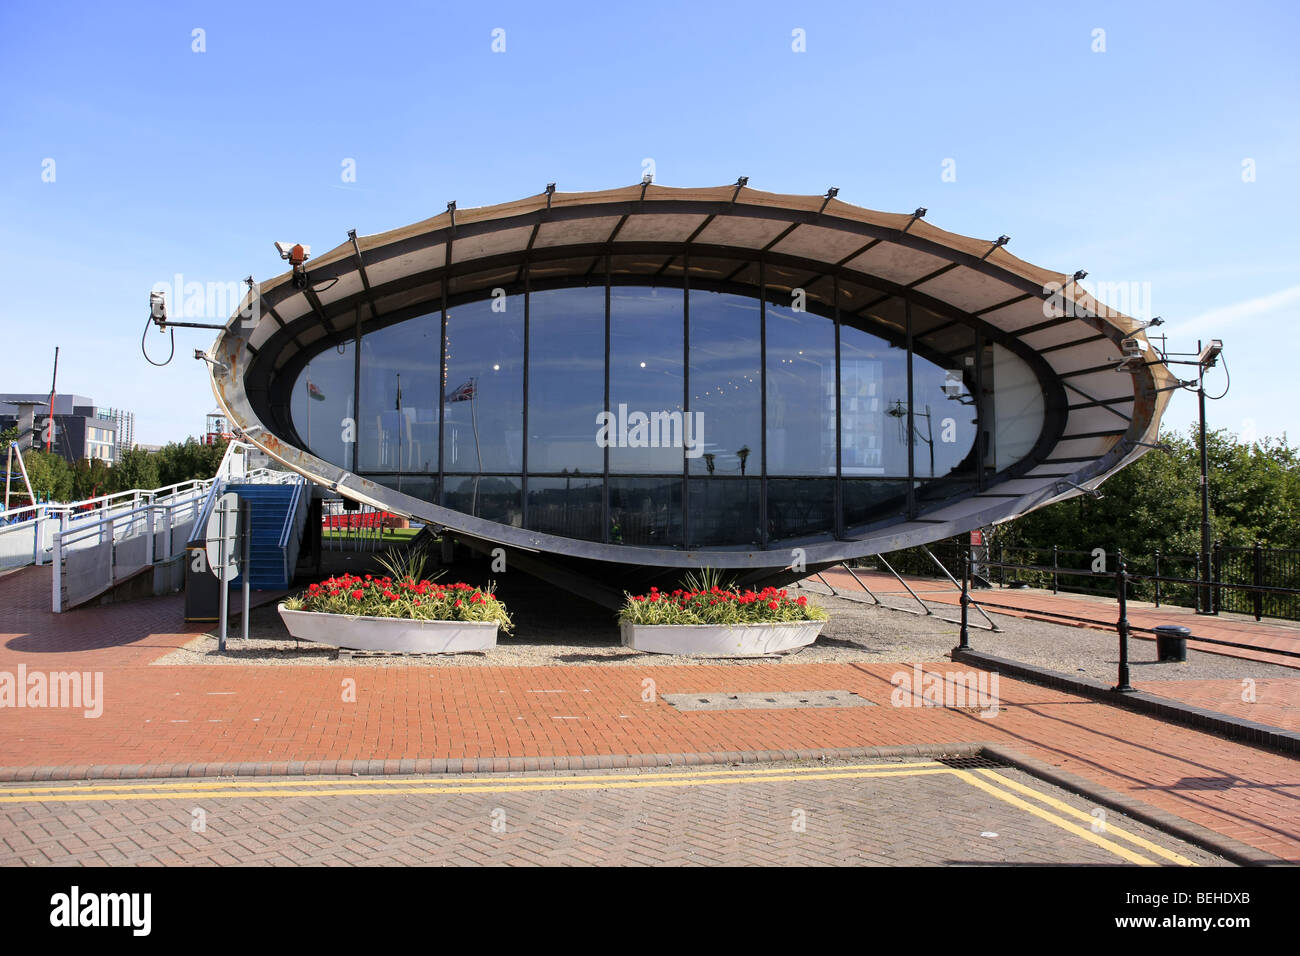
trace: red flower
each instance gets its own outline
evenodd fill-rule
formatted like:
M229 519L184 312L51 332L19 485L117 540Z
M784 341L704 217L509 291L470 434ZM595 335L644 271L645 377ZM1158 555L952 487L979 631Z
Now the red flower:
M807 605L807 596L800 596L797 600L797 604L802 607Z
M360 589L352 592L353 599L357 601L361 601L363 597L363 593Z
M768 608L775 611L778 607L778 602L774 600L768 602Z

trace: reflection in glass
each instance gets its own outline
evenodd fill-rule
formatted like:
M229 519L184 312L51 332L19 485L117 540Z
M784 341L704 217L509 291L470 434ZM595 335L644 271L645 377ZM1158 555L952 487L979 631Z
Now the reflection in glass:
M759 303L755 299L734 295L694 290L690 291L690 411L698 412L703 425L703 454L688 461L690 473L723 476L759 473L761 451L761 356Z
M308 449L319 458L348 470L353 469L352 452L355 439L354 382L354 341L348 341L339 346L332 347L315 356L299 375L293 389L290 404L294 426Z
M399 473L437 473L438 403L440 314L434 313L364 334L361 341L361 394L358 425L358 470Z
M821 316L769 304L766 311L767 371L767 471L769 475L835 475L835 390L834 327L832 321Z
M611 543L655 547L672 547L682 544L682 478L610 478L609 485L610 519L609 539Z
M528 527L539 532L587 540L600 540L602 536L601 520L602 510L602 480L599 476L591 477L566 476L557 478L528 478Z
M991 346L991 361L987 362L984 383L986 432L992 429L992 435L986 455L986 468L995 471L1003 470L1028 455L1037 441L1044 422L1044 397L1036 375L1026 362L1004 347L996 344Z
M882 339L851 326L841 325L841 394L842 476L906 477L908 473L906 436L889 413L891 396L905 396L907 382L906 349L891 345Z
M685 444L695 440L693 422L683 415L683 294L680 289L660 288L614 287L610 295L610 410L618 417L609 453L610 473L681 474Z
M461 473L522 472L523 394L523 327L524 305L522 296L510 296L456 306L448 310L446 327L447 391L444 406L444 471Z
M528 465L531 474L570 472L602 474L604 466L603 449L596 444L597 417L604 407L604 337L605 291L603 286L531 292L529 307L529 353Z

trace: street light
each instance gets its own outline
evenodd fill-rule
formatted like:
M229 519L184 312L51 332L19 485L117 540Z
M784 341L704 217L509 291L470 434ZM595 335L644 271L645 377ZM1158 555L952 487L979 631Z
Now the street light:
M1212 577L1210 564L1211 550L1211 530L1209 500L1206 413L1206 395L1204 385L1205 371L1216 366L1223 351L1223 342L1217 338L1204 345L1198 340L1196 353L1168 353L1161 347L1160 359L1165 364L1196 365L1198 377L1195 382L1181 382L1179 387L1190 387L1193 383L1198 396L1201 521L1200 577L1201 581L1199 605L1196 613L1209 615L1218 613L1212 606ZM1195 358L1169 359L1170 354L1191 355ZM1227 390L1214 398L1223 398Z

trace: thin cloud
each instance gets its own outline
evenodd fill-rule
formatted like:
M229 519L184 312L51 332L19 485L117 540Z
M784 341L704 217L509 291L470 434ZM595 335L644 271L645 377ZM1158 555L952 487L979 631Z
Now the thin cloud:
M1203 332L1216 332L1244 321L1270 315L1289 305L1300 304L1300 284L1270 294L1211 310L1175 325L1180 334Z

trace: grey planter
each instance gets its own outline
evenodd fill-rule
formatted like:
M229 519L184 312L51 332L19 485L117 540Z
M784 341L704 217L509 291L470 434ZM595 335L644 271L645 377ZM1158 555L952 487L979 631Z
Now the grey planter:
M277 609L291 636L299 639L348 649L414 653L457 653L488 650L496 646L499 626L493 622L426 621L288 610L282 602Z
M805 621L804 622L727 625L636 625L621 621L620 627L623 645L642 652L707 657L744 657L786 653L813 643L826 621Z

